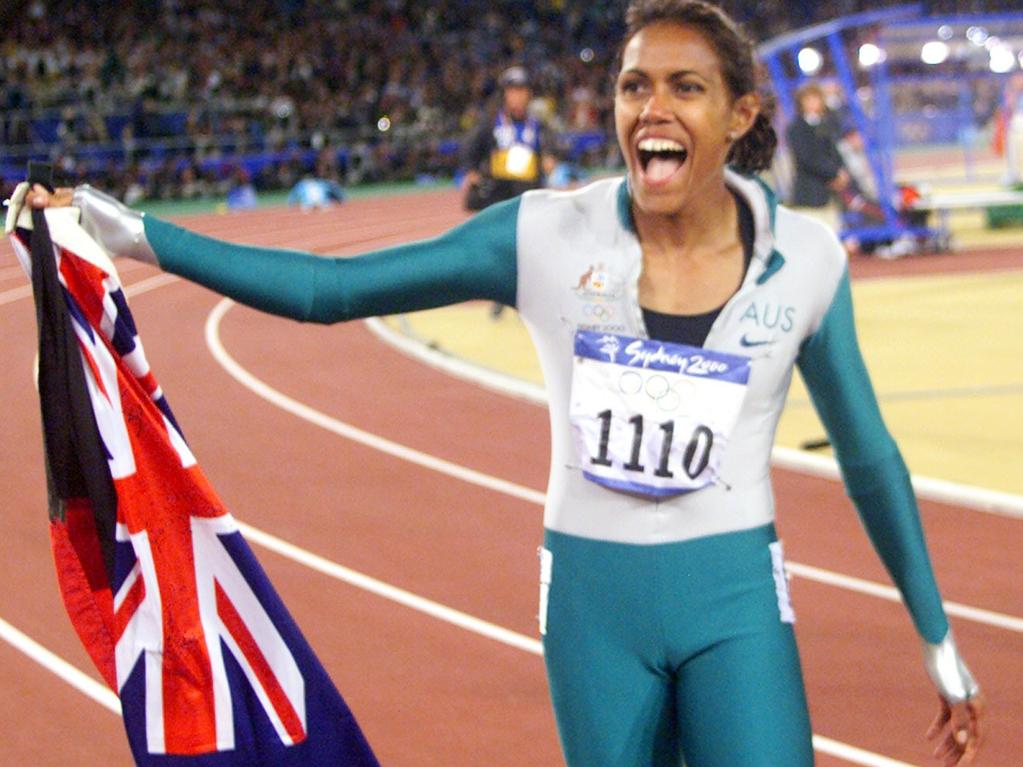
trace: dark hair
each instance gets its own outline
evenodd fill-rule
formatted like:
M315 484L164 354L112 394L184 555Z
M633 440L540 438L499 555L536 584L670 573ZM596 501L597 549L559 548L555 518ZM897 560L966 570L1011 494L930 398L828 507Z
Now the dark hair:
M724 80L734 99L757 90L760 68L756 60L753 44L732 19L718 7L702 0L631 0L626 13L626 32L619 50L619 69L623 50L628 42L645 27L658 22L673 23L696 28L715 49ZM773 95L765 91L760 91L761 107L753 125L732 147L726 159L741 172L752 173L770 168L777 143L777 136L771 122L775 104Z

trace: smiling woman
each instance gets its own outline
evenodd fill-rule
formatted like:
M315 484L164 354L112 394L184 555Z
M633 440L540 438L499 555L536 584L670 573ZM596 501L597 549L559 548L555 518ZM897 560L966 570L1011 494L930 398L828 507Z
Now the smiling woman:
M629 173L570 192L534 191L491 207L438 238L342 259L242 246L202 237L155 218L141 216L93 189L74 191L87 230L110 250L146 260L263 310L305 321L330 322L430 308L478 298L516 306L536 344L549 393L552 453L540 563L540 622L549 681L566 760L573 767L699 767L809 767L813 762L811 733L774 515L769 463L774 434L794 367L798 365L837 454L850 495L910 611L942 704L932 735L941 737L939 752L948 764L970 762L980 740L980 691L958 654L932 572L907 471L879 411L856 340L844 250L829 229L782 206L754 173L768 166L775 145L766 99L757 93L752 45L717 7L697 0L643 0L630 6L616 90L615 126ZM672 364L699 357L700 366Z

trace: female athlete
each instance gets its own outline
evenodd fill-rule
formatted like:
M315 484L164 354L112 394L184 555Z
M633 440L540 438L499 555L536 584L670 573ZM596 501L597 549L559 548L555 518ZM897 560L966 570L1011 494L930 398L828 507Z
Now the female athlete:
M936 755L948 765L970 763L980 742L982 705L978 687L957 652L932 572L907 471L879 411L855 338L845 255L833 231L778 204L755 174L769 165L776 141L764 103L756 90L753 48L721 10L698 0L636 0L629 9L615 96L616 132L628 173L572 192L534 191L496 205L438 238L339 260L223 243L134 212L89 187L73 191L87 230L111 253L140 258L258 308L296 319L326 323L423 309L473 299L496 300L517 308L534 339L549 390L552 454L541 554L541 623L550 688L566 761L573 767L638 767L686 764L690 767L807 767L813 763L811 732L774 516L769 464L772 442L794 366L799 367L834 446L849 494L903 597L923 643L926 667L941 697L941 709L929 736L940 739ZM32 204L47 205L47 195L37 188Z

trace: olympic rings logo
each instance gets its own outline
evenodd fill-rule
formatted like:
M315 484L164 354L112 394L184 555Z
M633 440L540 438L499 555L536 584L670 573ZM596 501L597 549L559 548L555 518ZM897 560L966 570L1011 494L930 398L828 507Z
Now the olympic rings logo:
M615 310L613 306L602 304L586 304L583 308L583 312L584 316L601 321L612 320L615 315Z
M671 413L677 412L682 404L682 398L678 391L669 382L665 376L654 374L645 380L641 374L632 370L626 370L620 374L618 385L620 392L627 396L634 396L643 393L656 404L658 408L664 412Z

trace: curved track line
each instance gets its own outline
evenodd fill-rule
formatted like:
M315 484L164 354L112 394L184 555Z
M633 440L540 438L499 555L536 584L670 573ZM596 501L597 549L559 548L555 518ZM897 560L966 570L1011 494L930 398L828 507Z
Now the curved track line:
M338 435L398 458L487 489L541 505L546 501L544 493L429 455L363 430L333 418L280 392L254 376L233 359L220 340L219 333L220 322L235 302L225 298L216 305L208 317L205 328L206 342L215 360L238 382L275 406ZM791 573L808 580L891 601L902 601L899 592L893 587L794 562L788 562ZM1023 618L999 613L953 602L943 602L946 612L960 618L1023 634Z
M463 481L542 506L546 497L543 493L462 466L410 448L335 419L291 398L255 377L233 359L219 339L219 324L226 312L234 305L234 301L224 298L216 305L207 319L205 336L207 344L216 361L236 380L259 396L285 411L338 435L392 456Z
M894 587L791 561L786 561L786 569L792 575L823 584L897 603L903 603L900 592ZM974 607L957 602L943 601L945 612L949 615L1017 633L1023 633L1023 618Z
M31 285L25 285L0 292L0 305L8 304L24 298L30 297L32 293Z
M915 767L912 764L887 757L814 734L812 738L813 747L816 751L842 759L851 763L863 765L867 767Z
M46 648L0 617L0 638L70 685L112 712L121 715L121 706L118 696L105 685L98 682L62 658Z
M547 402L546 392L542 386L469 362L441 349L435 347L416 337L395 330L378 318L372 318L365 321L368 328L381 340L408 355L442 371L487 387L499 392L545 406ZM920 498L979 511L1023 519L1023 496L921 476L912 475L913 488ZM780 468L830 479L841 479L839 467L833 458L814 455L790 448L775 446L772 451L772 464Z
M142 280L124 287L125 296L132 297L166 285L181 281L181 278L168 273L161 273Z
M166 273L161 273L124 287L125 294L130 297L182 280L178 276ZM18 287L0 292L0 305L5 305L24 298L32 297L32 289L31 284Z
M540 641L428 599L322 557L271 534L238 521L239 527L246 539L297 563L335 579L479 635L538 656L543 654L542 645Z

